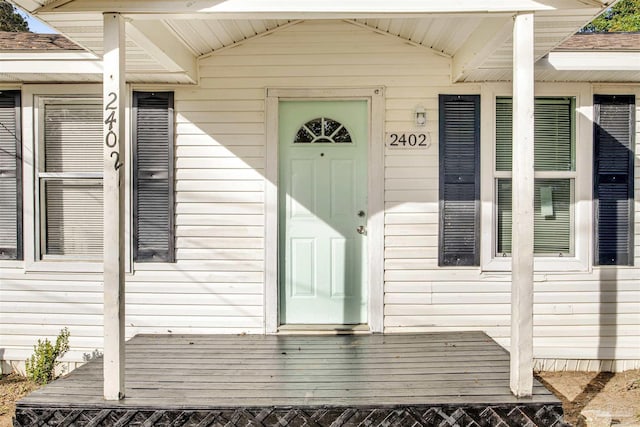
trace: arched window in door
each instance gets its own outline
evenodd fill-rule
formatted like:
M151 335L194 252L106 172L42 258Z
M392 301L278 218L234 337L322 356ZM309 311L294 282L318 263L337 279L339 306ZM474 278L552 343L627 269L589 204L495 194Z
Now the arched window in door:
M350 134L344 125L332 119L324 117L320 117L312 120L304 124L297 132L294 141L295 144L303 143L308 144L324 143L329 144L336 144L353 143Z

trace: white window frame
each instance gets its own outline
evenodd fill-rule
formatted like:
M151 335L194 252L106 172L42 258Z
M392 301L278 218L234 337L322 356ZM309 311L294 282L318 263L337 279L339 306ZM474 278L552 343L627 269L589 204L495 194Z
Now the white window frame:
M536 83L535 97L571 97L575 99L575 173L561 173L565 175L571 174L574 186L573 203L573 242L574 252L573 256L556 257L538 256L534 258L534 270L538 272L563 272L590 271L591 265L593 236L592 229L592 199L593 93L590 83L576 84ZM511 257L503 257L496 253L497 243L497 193L495 180L504 174L495 172L496 132L496 98L512 96L511 84L488 84L483 86L481 97L481 228L482 232L481 247L481 267L483 271L507 272L511 270ZM557 172L536 172L536 178L556 177Z
M41 103L56 99L60 102L98 99L102 103L102 86L93 84L76 85L59 85L36 84L22 86L22 113L24 182L23 186L24 210L23 228L24 232L24 266L26 272L79 273L103 273L103 261L88 261L69 259L56 260L40 259L40 244L39 237L40 233L38 175L38 154L43 142L42 130L40 122L44 114ZM131 209L130 196L131 156L127 155L125 162L125 225L125 271L130 273L132 268L131 253ZM127 119L125 148L129 154L130 146L130 120ZM128 101L127 105L126 118L130 115L130 106ZM130 95L130 87L126 93Z
M38 259L47 262L73 261L82 262L100 262L100 258L84 257L76 257L69 255L46 255L46 243L45 210L45 205L44 185L47 180L61 180L81 182L85 185L92 186L102 185L103 171L74 173L75 172L59 173L46 172L44 168L45 158L45 143L43 130L45 125L45 107L52 105L64 105L91 104L101 107L102 99L94 97L38 97L38 103L37 142L35 160L35 207L34 212L38 231L35 235L36 243L36 255Z

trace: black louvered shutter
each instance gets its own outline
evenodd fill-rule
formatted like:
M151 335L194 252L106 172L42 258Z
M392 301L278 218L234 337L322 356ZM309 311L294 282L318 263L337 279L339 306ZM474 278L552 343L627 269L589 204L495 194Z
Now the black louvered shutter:
M634 180L633 167L635 97L631 95L595 95L594 100L595 115L594 132L594 201L595 247L595 265L633 265L633 203L634 193L633 184Z
M0 91L0 259L6 259L21 260L23 256L22 251L22 179L21 148L20 101L20 91Z
M480 97L476 95L439 95L439 151L440 171L439 175L440 185L439 192L440 204L439 266L468 266L479 265L479 236L480 158L479 154L480 138Z
M174 141L173 92L134 92L133 104L134 110L134 151L134 262L173 262L175 258L174 251L174 171L173 151Z

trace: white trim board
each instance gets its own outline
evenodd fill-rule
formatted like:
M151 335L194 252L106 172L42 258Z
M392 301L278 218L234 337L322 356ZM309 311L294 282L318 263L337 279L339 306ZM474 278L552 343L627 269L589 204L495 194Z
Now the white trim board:
M536 68L546 70L548 69L562 71L640 71L640 52L602 51L577 52L561 51L556 52L551 52L537 62Z
M484 13L531 11L552 11L566 9L581 9L604 8L607 4L602 0L547 0L543 2L532 0L516 0L498 2L489 0L459 0L455 2L418 2L414 0L398 0L391 2L384 0L371 0L367 2L336 0L321 2L301 2L294 0L282 0L267 2L256 0L235 0L223 2L211 0L200 0L183 4L170 0L157 0L153 2L141 1L114 2L102 0L55 1L33 9L33 2L26 0L19 0L15 2L27 10L37 13L56 12L99 12L107 10L128 14L168 14L199 17L212 14L232 18L239 16L252 18L265 16L285 17L292 14L305 16L321 14L321 17L346 14L361 15L365 17L413 14L442 13Z
M278 275L278 104L281 99L311 100L324 99L364 99L368 101L369 109L368 188L368 208L369 214L367 226L368 232L368 322L370 331L376 333L383 332L383 295L384 225L384 146L383 142L384 122L384 88L306 89L275 89L266 90L266 131L267 135L265 177L265 296L264 300L265 318L265 332L269 334L278 332L279 321L278 294L279 290Z

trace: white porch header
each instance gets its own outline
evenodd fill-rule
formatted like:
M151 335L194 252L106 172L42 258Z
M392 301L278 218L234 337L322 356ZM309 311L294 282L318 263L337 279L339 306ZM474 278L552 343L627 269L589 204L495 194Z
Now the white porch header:
M108 11L133 14L172 14L174 20L180 16L191 19L208 14L218 14L229 19L255 17L263 18L270 14L276 18L284 19L327 18L363 18L390 14L396 18L397 14L472 13L491 13L552 11L566 9L583 9L604 7L614 2L603 0L461 0L453 2L443 2L439 0L396 0L392 2L387 0L328 0L320 2L316 1L284 0L267 1L261 0L198 0L187 2L178 2L171 0L157 0L153 1L137 0L124 1L96 0L59 0L47 3L24 0L15 2L33 12L97 12ZM39 3L42 7L33 7Z

